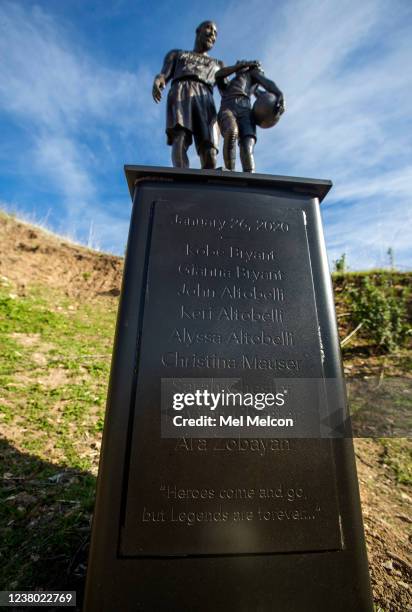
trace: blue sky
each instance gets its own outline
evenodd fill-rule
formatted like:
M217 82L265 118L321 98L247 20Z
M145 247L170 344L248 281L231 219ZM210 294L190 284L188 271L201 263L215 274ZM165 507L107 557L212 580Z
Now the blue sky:
M285 94L287 111L275 128L257 132L256 161L259 172L331 179L335 185L322 207L329 258L331 262L345 251L351 269L388 265L387 248L393 247L397 268L412 269L411 229L412 225L412 2L408 0L283 0L221 2L213 1L70 0L0 1L0 206L48 225L52 229L107 251L124 254L131 205L123 172L123 164L170 165L170 151L164 136L165 100L158 106L151 99L152 78L160 69L164 55L170 48L192 48L195 28L203 19L214 19L218 25L218 41L211 54L231 64L238 59L261 59L267 77L273 78ZM198 161L192 152L191 165L198 168Z

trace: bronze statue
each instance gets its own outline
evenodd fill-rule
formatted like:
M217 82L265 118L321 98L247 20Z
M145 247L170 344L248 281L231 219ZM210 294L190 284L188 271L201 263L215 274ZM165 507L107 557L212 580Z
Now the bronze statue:
M222 68L216 75L216 82L222 97L221 105L218 116L219 126L224 138L224 157L225 167L230 170L235 170L236 154L236 142L239 141L240 156L243 172L254 172L255 168L254 157L254 148L256 141L256 122L263 127L270 127L276 123L279 117L284 111L284 103L283 94L274 82L265 77L258 61L239 61L235 65ZM253 93L257 97L258 113L254 114L250 100ZM273 97L266 97L263 101L264 92L258 89L259 85ZM226 78L235 73L235 77L230 80ZM262 96L262 102L259 106L259 96Z
M167 101L167 119L166 130L168 144L172 146L172 162L174 167L189 167L187 151L194 137L197 152L200 157L202 168L215 168L218 149L218 137L217 116L213 96L213 87L215 83L215 75L223 66L222 62L208 56L207 52L215 45L217 30L215 23L211 21L205 21L200 24L196 30L195 43L193 51L172 50L166 55L161 72L154 79L152 95L156 103L160 102L163 90L168 82L172 81Z

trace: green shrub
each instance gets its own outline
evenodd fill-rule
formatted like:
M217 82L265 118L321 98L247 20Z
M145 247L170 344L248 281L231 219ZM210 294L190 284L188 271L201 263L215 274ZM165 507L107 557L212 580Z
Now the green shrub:
M352 319L355 325L362 323L362 328L367 331L374 342L386 351L392 351L402 345L408 332L406 321L406 303L405 292L401 290L397 292L387 279L383 285L377 285L367 276L361 280L360 286L348 288L352 312Z
M334 268L335 272L341 273L345 273L347 269L346 259L346 255L344 252L339 258L334 261Z

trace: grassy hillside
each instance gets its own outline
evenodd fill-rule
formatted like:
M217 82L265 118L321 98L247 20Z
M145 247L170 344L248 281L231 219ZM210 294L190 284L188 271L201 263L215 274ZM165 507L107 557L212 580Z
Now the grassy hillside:
M0 214L0 342L2 358L0 365L0 589L74 589L81 601L86 569L88 544L115 321L123 260L64 242L59 238ZM412 353L408 347L407 321L411 313L411 274L378 271L365 280L365 274L341 274L334 277L338 320L356 430L379 438L356 440L356 449L365 525L376 609L387 612L412 609L412 562L411 545L412 459L411 444L405 437L386 438L390 434L404 435L411 423L412 385ZM381 326L391 330L391 337L378 335Z

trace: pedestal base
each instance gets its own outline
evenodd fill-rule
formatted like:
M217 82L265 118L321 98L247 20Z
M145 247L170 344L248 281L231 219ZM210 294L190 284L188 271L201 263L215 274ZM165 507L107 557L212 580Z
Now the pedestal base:
M235 173L130 166L125 169L134 203L118 319L100 467L84 611L221 611L279 610L283 612L372 611L372 605L352 441L337 432L336 421L346 424L346 406L332 292L318 205L332 185L327 181ZM237 413L228 421L214 410L203 428L175 426L173 416L197 416L197 407L180 411L161 404L166 392L160 380L172 387L179 378L193 391L201 384L223 386L234 379L244 393L279 393L279 405L267 412L277 416L277 426L245 429L236 422ZM285 416L295 424L290 431L278 424ZM324 389L324 401L311 389ZM253 424L259 411L249 410ZM333 394L327 390L333 380Z

